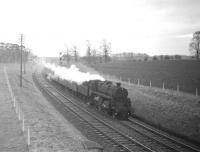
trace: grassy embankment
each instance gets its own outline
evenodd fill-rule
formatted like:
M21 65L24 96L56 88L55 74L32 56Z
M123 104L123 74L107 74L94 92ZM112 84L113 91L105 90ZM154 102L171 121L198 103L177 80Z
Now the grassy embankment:
M26 74L23 75L23 86L21 89L19 86L19 64L6 64L7 71L10 83L16 99L20 105L22 111L23 111L25 119L25 126L30 126L30 137L31 143L28 151L58 151L62 152L67 151L85 151L82 143L87 140L79 131L75 129L73 125L68 121L44 98L40 91L36 88L32 79L32 74L36 68L36 66L27 65L27 69Z

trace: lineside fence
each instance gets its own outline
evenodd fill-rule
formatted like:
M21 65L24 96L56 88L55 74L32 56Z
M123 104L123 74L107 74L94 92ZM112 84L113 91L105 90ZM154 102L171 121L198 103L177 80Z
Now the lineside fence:
M105 79L114 81L121 82L123 84L133 85L140 86L148 87L153 88L162 89L166 91L167 90L176 91L178 93L180 92L189 94L194 95L197 97L199 97L200 94L199 93L200 89L199 91L199 88L196 87L193 92L192 94L192 92L190 93L191 92L182 91L179 84L176 85L176 88L171 89L166 87L167 86L165 82L161 82L163 83L160 85L162 87L154 86L153 85L153 84L151 80L147 81L144 81L147 83L143 84L142 84L140 79L137 79L133 80L129 78L127 79L126 77L126 79L121 77L120 75L120 77L109 75L102 73L99 74L103 76L104 76Z
M22 132L27 142L28 151L29 151L30 143L30 127L27 122L27 118L25 116L25 112L24 114L22 106L21 104L16 98L13 91L9 81L7 71L5 65L4 67L4 73L6 78L6 82L8 86L9 92L11 96L11 100L12 106L20 123Z

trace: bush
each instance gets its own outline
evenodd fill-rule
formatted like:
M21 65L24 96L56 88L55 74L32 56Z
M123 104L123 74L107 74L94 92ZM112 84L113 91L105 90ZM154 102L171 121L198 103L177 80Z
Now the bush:
M181 60L183 58L179 55L175 55L174 58L177 60Z
M154 60L158 60L157 56L153 56L153 60L156 61Z
M167 55L165 55L164 58L165 60L169 60L171 58Z
M147 55L144 59L144 61L148 61L148 57Z

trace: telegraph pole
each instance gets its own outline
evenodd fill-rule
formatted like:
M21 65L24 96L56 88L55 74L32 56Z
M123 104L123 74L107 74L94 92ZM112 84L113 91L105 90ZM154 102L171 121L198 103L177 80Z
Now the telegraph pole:
M26 74L26 53L24 49L23 53L24 59L23 57L24 65L24 74Z
M21 56L20 63L20 86L22 89L22 51L23 47L22 49L23 45L23 34L21 34L20 37L20 52Z

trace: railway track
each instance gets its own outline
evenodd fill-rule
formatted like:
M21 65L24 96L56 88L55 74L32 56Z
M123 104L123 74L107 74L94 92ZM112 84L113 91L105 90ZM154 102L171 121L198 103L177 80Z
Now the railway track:
M50 96L56 100L57 104L61 104L65 109L68 113L70 111L75 116L82 120L82 123L92 126L93 131L97 133L108 141L121 152L134 152L132 151L144 152L148 151L149 152L156 152L139 142L135 139L133 137L129 136L118 130L109 124L104 120L100 119L94 115L93 115L83 108L73 102L68 98L51 86L44 80L42 76L35 73L33 76L33 78L36 83L40 88L41 90L46 92Z
M92 114L84 108L74 102L72 102L70 98L67 97L60 91L56 89L44 80L43 76L34 73L33 77L35 81L42 90L46 92L60 104L64 106L66 111L70 112L78 119L82 121L81 123L92 127L92 131L102 137L107 141L113 146L117 148L119 151L148 151L153 152L160 151L169 152L167 151L182 152L200 152L198 148L186 144L164 134L159 131L145 125L131 118L129 121L122 121L124 128L122 127L117 128L113 127L111 123L108 123L107 118L98 118L96 115Z
M154 149L154 147L160 147L155 150L156 151L165 151L184 152L200 152L200 148L188 142L184 141L181 139L170 135L149 125L142 122L134 118L129 118L129 121L123 121L122 124L126 126L126 127L130 129L127 134L130 134L131 132L135 132L141 135L143 137L138 137L142 140L143 143L145 139L144 137L146 137L146 143L152 143L147 145L153 148L151 149ZM131 133L133 134L129 136L133 136L136 137L135 133ZM57 88L61 91L63 90L61 88Z
M159 144L161 148L162 151L166 151L181 152L200 152L200 148L187 142L180 139L176 137L173 137L163 132L148 125L141 122L134 118L129 118L129 121L124 121L121 123L131 130L130 133L131 135L131 132L137 132L138 134L138 141L141 137L141 136L143 137L142 140L147 140L147 142L151 141L149 145L150 147L153 146L153 147L157 144ZM157 145L156 147L158 147Z

